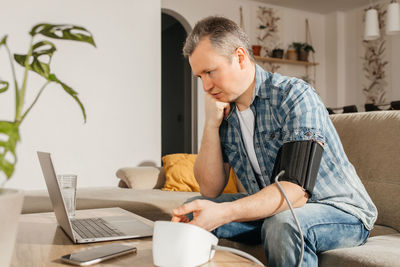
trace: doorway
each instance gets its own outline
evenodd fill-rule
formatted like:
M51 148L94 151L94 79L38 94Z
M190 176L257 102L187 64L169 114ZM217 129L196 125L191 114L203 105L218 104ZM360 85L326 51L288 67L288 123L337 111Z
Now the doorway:
M162 13L162 98L162 156L175 153L197 153L197 88L191 73L191 69L187 59L182 55L182 50L187 34L190 29L187 28L189 24L187 22L186 27L180 22L184 19L177 14L169 10L163 10Z

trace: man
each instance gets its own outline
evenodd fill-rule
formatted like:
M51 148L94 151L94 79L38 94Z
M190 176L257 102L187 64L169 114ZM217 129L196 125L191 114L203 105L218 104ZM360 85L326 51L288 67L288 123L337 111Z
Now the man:
M220 17L209 17L197 23L187 39L183 50L190 63L193 73L202 80L205 93L205 123L201 146L194 168L195 176L200 186L202 199L194 200L174 209L172 221L192 223L212 232L218 237L253 243L262 241L269 266L296 266L300 255L301 242L298 230L285 200L271 176L278 150L285 142L314 139L324 146L324 151L314 189L311 197L296 183L285 181L280 182L294 208L304 234L305 246L303 266L318 266L318 252L338 248L362 245L369 235L377 216L377 211L346 155L324 105L312 87L300 79L287 77L267 72L255 64L247 36L233 21ZM247 194L221 194L227 182L231 166L246 190Z

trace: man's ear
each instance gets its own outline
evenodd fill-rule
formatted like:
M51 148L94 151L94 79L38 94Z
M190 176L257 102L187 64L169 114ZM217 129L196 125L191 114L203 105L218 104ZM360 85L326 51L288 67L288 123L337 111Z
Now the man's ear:
M246 60L245 60L248 56L245 49L242 47L238 47L235 51L235 56L237 57L238 63L239 63L241 68L243 69L245 66Z

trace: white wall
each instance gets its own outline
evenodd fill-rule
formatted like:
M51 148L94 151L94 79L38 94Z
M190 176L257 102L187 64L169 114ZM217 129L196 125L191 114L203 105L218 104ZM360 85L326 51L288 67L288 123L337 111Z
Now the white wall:
M366 79L362 70L363 66L363 62L362 57L364 57L365 50L362 44L363 41L364 27L363 17L364 11L368 6L363 7L345 12L345 36L346 34L345 48L346 58L345 62L346 68L346 88L344 101L336 103L340 106L352 104L356 104L361 111L364 110L364 106L366 99L362 91L363 87L370 83ZM385 98L387 102L398 100L400 100L400 77L399 73L400 67L400 52L398 48L400 47L400 35L388 36L383 33L385 39L386 53L385 58L388 62L385 68L387 85ZM378 3L387 5L390 1L379 1Z
M348 69L347 62L346 62L349 55L348 50L346 46L347 38L351 38L346 33L346 26L347 28L344 12L334 12L325 16L326 22L325 28L326 34L325 38L326 50L326 62L325 66L326 74L326 98L325 104L329 107L334 107L346 104L346 93L348 89L348 85L346 80Z
M202 1L190 0L183 1L177 0L161 0L162 8L173 10L181 15L194 27L196 22L205 17L213 15L219 15L224 16L233 20L239 24L240 20L239 9L241 5L243 9L244 27L246 32L249 36L252 44L256 44L256 28L257 26L256 13L258 6L272 7L276 9L281 17L281 23L279 27L280 37L285 49L288 45L294 41L305 42L305 18L309 19L313 45L316 51L315 60L320 63L316 70L316 88L324 101L327 95L325 76L325 19L323 15L270 5L263 4L259 2L246 0L218 0L220 1L206 0ZM204 124L204 95L201 82L199 79L198 92L198 144L200 147ZM301 76L305 74L305 67L282 65L278 72L285 75Z
M337 103L337 106L353 105L354 103L358 108L358 110L364 110L365 97L362 91L362 78L363 74L362 70L363 62L362 58L365 52L362 46L363 38L364 25L362 21L362 9L356 9L345 12L346 36L346 43L345 47L346 59L345 63L346 65L346 90L345 99L343 102Z
M326 97L326 105L331 107L336 106L337 102L337 91L338 83L337 79L338 75L338 70L337 65L338 67L337 50L337 17L335 12L326 16L326 32L329 33L325 35L326 51L326 62L325 66L326 76L326 90L327 88Z
M18 162L14 176L5 186L26 189L44 189L45 185L36 155L37 150L52 151L57 173L78 173L78 187L116 185L115 171L122 166L135 166L147 160L160 165L161 145L161 38L161 5L159 0L142 1L120 0L64 0L60 1L44 0L15 0L2 3L2 16L0 16L0 35L9 34L9 46L13 52L26 53L29 42L29 31L33 25L40 22L77 24L86 27L94 36L98 48L94 48L87 44L69 41L54 41L58 49L53 57L52 71L63 81L79 92L79 97L86 107L88 119L85 125L78 105L57 85L48 86L37 104L22 125L20 131L22 140L17 147ZM12 87L8 92L0 95L0 120L12 120L14 115L14 95ZM37 89L44 83L36 74L31 74L28 86L27 104L31 102ZM0 78L11 80L5 49L0 49ZM20 68L18 76L22 77Z
M390 64L391 68L391 79L390 81L392 86L391 89L391 100L400 100L400 74L399 76L400 68L400 53L399 49L400 45L400 35L389 37L390 41L391 39L391 60Z

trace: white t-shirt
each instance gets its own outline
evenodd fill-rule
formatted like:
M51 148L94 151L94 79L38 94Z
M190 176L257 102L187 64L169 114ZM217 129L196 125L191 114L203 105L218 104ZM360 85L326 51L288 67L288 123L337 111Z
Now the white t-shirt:
M261 182L261 186L265 188L265 183L263 180L260 168L255 151L254 146L254 141L253 143L254 138L255 118L253 111L249 108L240 112L236 105L236 111L239 119L242 136L246 151L255 174L258 181Z

